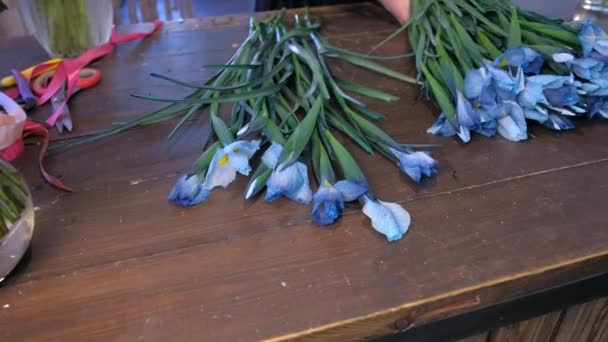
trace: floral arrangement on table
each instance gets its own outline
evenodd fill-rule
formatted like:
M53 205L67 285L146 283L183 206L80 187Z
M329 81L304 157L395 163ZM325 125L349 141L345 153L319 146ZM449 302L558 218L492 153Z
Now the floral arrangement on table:
M442 111L429 133L447 136L457 136L464 142L469 142L472 132L488 137L498 134L512 141L527 140L527 121L537 122L555 131L575 129L575 125L570 119L576 117L608 117L608 51L608 37L602 29L590 21L583 23L569 23L544 17L513 6L509 1L493 0L412 0L412 19L386 40L391 39L407 28L411 45L415 48L418 77L424 84L423 88L431 92Z
M168 198L181 206L191 206L204 202L214 188L228 186L240 174L251 177L244 194L248 200L267 190L263 198L269 202L285 197L302 204L312 203L312 220L321 225L330 225L339 218L346 202L359 201L375 229L391 241L400 239L410 226L410 216L401 205L382 201L375 197L355 159L338 136L345 136L368 153L377 153L395 162L398 167L416 182L435 173L438 164L425 149L433 146L398 143L373 122L384 117L355 96L363 96L393 102L398 97L340 78L328 65L329 59L338 59L405 82L421 86L424 93L432 94L443 112L428 132L448 136L457 136L466 143L470 140L470 131L489 136L499 134L515 142L527 138L527 119L536 121L556 131L574 128L569 116L607 116L608 76L604 61L608 60L608 40L604 32L592 23L584 24L577 38L577 28L515 7L505 0L412 0L412 19L387 39L391 39L407 28L414 49L418 74L416 79L383 66L379 60L412 56L380 56L351 52L333 46L319 34L320 24L307 15L303 18L295 17L295 27L290 30L283 22L283 11L263 22L251 21L249 36L226 64L206 66L219 69L211 79L201 84L193 84L156 74L151 75L195 90L185 98L173 99L136 95L141 98L170 103L166 107L103 133L59 143L51 148L55 150L93 141L138 126L143 126L179 117L180 121L169 135L170 138L204 108L209 108L211 138L205 144L203 153L190 170L178 179ZM318 186L314 195L309 182L307 160L311 165ZM221 118L220 106L231 103L229 120Z
M188 172L179 178L168 198L181 206L193 206L205 201L215 187L225 188L235 180L237 174L251 177L244 194L246 199L253 198L265 190L264 199L269 202L285 197L301 204L313 203L311 218L320 225L330 225L340 217L346 202L359 201L363 206L363 213L370 217L373 227L392 241L401 238L410 225L410 215L401 205L382 201L376 197L352 154L340 140L339 135L345 136L368 153L378 153L395 162L398 167L416 182L435 173L437 162L425 151L416 150L431 146L403 144L396 141L372 121L384 117L354 96L359 95L389 102L398 100L396 96L343 79L334 73L328 64L329 59L338 59L402 81L416 83L415 79L381 65L373 60L399 58L404 56L382 57L354 53L333 46L319 34L320 24L307 15L303 18L295 17L295 28L289 29L283 22L283 11L262 22L251 19L249 35L227 64L205 66L219 70L211 79L201 84L190 84L158 74L152 76L196 90L184 99L169 99L137 95L142 98L171 103L166 107L100 134L55 144L51 149L63 148L91 141L141 125L146 125L178 117L182 118L168 137L173 135L203 109L208 107L212 140L205 144L203 153ZM306 161L310 161L318 187L313 195ZM228 121L220 116L220 107L231 103Z

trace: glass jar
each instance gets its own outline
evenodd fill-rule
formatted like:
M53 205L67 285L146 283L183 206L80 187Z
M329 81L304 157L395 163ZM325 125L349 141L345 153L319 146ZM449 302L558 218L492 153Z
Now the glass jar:
M108 41L110 37L113 18L113 0L19 0L21 12L29 30L48 53L53 57L74 57L93 47Z
M24 180L16 170L4 160L0 159L0 219L3 220L3 224L0 223L0 282L12 271L21 259L28 248L32 237L34 226L34 212L31 194Z

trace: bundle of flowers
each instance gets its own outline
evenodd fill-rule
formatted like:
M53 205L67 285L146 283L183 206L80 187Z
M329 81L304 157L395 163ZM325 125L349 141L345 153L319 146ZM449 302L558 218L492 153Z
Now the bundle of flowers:
M605 32L593 23L566 23L523 10L504 0L412 0L412 19L388 39L407 28L411 45L415 50L418 79L424 83L423 89L430 91L442 112L428 132L446 136L457 136L464 142L469 142L472 131L490 138L498 134L512 141L520 141L528 138L527 120L537 122L553 130L559 131L572 129L576 126L570 119L574 117L608 117L607 97L608 93L608 39Z
M403 56L383 57L359 54L335 47L319 34L321 24L307 16L302 19L295 16L295 27L291 29L284 25L282 12L263 22L251 21L249 35L226 64L205 66L219 69L215 75L203 84L192 84L161 75L154 76L195 90L186 98L172 99L143 96L137 97L171 103L166 107L103 133L57 144L52 149L59 149L91 141L138 126L181 117L170 137L205 108L209 109L211 136L202 154L189 171L179 178L168 198L181 206L192 206L204 202L215 188L226 188L239 174L251 177L244 198L250 199L263 192L265 201L271 202L284 197L301 204L312 204L312 218L318 225L330 225L340 218L346 202L359 201L374 228L390 241L400 239L410 226L410 215L400 204L385 202L376 198L356 160L341 140L349 139L368 153L378 153L395 162L399 168L416 182L435 173L437 164L428 152L416 150L430 146L399 143L373 122L384 116L366 105L360 97L367 97L389 102L397 100L396 96L342 78L333 71L328 63L330 59L338 59L398 80L418 84L416 80L374 61L380 59L403 58ZM313 194L307 164L311 165L318 189ZM228 104L231 112L223 118L219 108Z

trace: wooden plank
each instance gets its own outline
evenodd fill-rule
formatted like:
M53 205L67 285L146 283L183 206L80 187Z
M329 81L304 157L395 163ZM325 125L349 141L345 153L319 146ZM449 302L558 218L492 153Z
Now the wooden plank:
M562 313L561 311L556 311L545 315L521 322L497 329L489 333L488 342L548 342L552 341L556 330L559 328L559 323Z
M608 298L602 298L591 302L575 306L566 310L554 342L584 341L589 342L599 342L608 341Z
M457 340L457 342L487 342L488 334L487 332L479 334L478 334Z
M253 339L294 333L283 338L353 338L383 335L487 305L561 283L608 271L608 232L597 228L605 221L596 199L607 191L601 180L608 169L607 161L484 187L463 190L408 202L418 226L403 242L390 245L368 227L367 220L358 212L346 215L334 229L316 229L308 222L293 221L290 213L301 209L290 203L243 205L234 192L217 192L206 205L189 212L166 205L162 197L170 183L165 179L110 190L103 188L60 199L57 210L40 216L44 220L35 237L32 260L28 268L48 273L43 277L19 276L0 293L0 302L10 308L2 311L3 337L19 340L32 338L68 339L87 334L91 340L151 338L159 341L170 337L187 340L197 336L230 340L249 335ZM134 249L146 254L138 257L127 257ZM60 266L65 272L52 272ZM567 218L576 212L576 220Z

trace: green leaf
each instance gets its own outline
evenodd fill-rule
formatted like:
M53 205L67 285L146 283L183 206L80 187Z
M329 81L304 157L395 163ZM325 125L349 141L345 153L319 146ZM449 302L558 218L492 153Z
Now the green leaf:
M353 106L355 110L363 114L372 119L377 120L381 119L385 117L383 114L373 110L366 106L365 106L354 104Z
M511 8L511 16L509 28L508 45L509 49L515 47L522 45L522 38L518 15L516 9L513 5Z
M453 26L458 37L458 40L462 46L464 48L462 52L470 56L470 62L475 66L480 65L482 61L481 52L479 47L473 40L470 35L467 31L460 23L453 13L449 14L449 18Z
M565 42L577 47L580 46L580 42L576 34L565 29L561 27L539 23L535 23L523 20L519 20L522 27L528 28L543 34L549 37L557 39L563 42Z
M208 64L203 66L203 68L208 69L254 69L259 67L263 65L259 64Z
M437 53L439 57L439 61L443 75L444 80L447 80L448 85L455 87L458 91L463 91L464 87L464 81L463 76L460 71L453 62L443 45L441 37L438 33L435 39L436 41Z
M445 90L437 81L431 74L425 65L423 65L422 70L426 79L429 83L432 92L439 106L448 119L453 123L456 123L455 116L455 110L452 102L448 94Z
M356 143L364 150L371 155L373 153L373 149L364 136L354 127L349 122L339 115L332 112L333 111L328 111L327 116L327 120L331 126L339 130L345 134Z
M250 199L254 197L262 191L266 186L267 181L271 175L273 170L269 168L261 161L251 178L246 187L246 191L245 198Z
M340 55L340 58L350 63L376 72L395 79L400 80L404 82L417 85L421 85L419 81L412 77L401 73L379 64L371 61L366 60L363 58L358 58L353 56L345 55Z
M221 146L220 142L215 142L205 151L203 153L198 159L190 170L189 175L201 174L205 174L218 148L222 147Z
M367 184L367 181L363 172L360 168L355 160L345 147L328 131L330 130L325 130L323 133L328 142L331 146L335 157L342 171L343 175L346 180L361 182Z
M472 16L487 26L490 31L495 34L503 37L507 37L507 34L499 27L493 23L487 18L485 14L483 14L474 7L469 4L468 0L456 0L457 4L464 10Z
M367 137L372 140L395 147L399 145L393 138L377 126L356 113L353 112L349 115Z
M479 31L476 35L476 39L479 44L484 47L484 49L486 52L486 58L487 56L490 60L494 60L497 58L502 54L500 50L493 44L485 33L481 31Z
M387 102L391 102L399 100L399 97L365 86L364 85L348 81L336 78L335 80L338 85L348 90L364 95L368 97L373 98Z
M330 95L324 80L324 75L322 71L321 67L317 58L304 49L299 44L292 43L287 46L290 50L304 60L313 73L313 77L317 82L322 94L325 99L329 99Z
M216 113L211 113L210 118L211 116L211 123L214 131L216 135L221 142L225 146L235 141L234 140L231 133L227 126L222 119L218 117Z
M254 98L273 95L283 88L283 84L278 84L273 86L244 92L220 96L212 98L195 98L173 99L161 98L141 95L133 94L130 96L160 102L185 103L191 103L208 104L215 103L232 102L251 99L249 98Z
M313 144L313 153L312 158L313 170L317 179L319 186L322 186L324 181L328 181L332 184L335 183L335 175L328 155L317 130L312 138Z
M318 96L313 106L286 142L281 154L278 159L279 169L283 169L294 163L300 156L309 142L314 129L317 122L317 118L322 107L323 101L321 97Z

